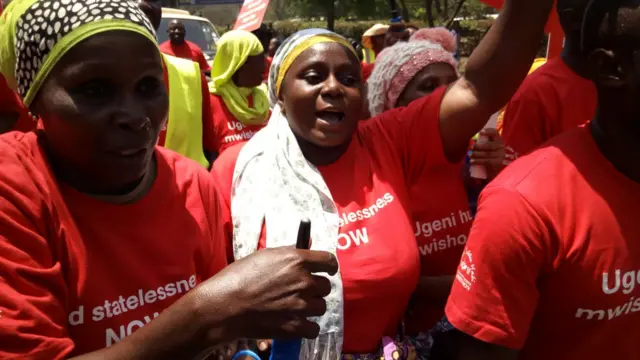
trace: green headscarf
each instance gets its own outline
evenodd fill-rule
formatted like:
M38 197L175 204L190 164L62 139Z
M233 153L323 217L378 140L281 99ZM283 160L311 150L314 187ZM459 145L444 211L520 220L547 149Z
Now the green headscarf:
M211 93L221 96L225 104L233 115L242 123L246 125L260 125L265 123L269 114L269 104L266 85L262 85L254 88L243 88L236 86L232 79L233 75L244 65L249 57L262 54L265 50L257 37L249 32L241 30L233 30L223 35L217 43L217 51L211 72L212 80L209 85ZM248 98L251 94L253 99L253 107L248 106Z
M108 31L131 31L142 35L157 44L155 33L150 22L134 2L127 0L98 1L94 0L13 0L0 17L0 71L11 88L17 91L27 106L31 104L42 85L52 69L69 50L82 41L94 35Z

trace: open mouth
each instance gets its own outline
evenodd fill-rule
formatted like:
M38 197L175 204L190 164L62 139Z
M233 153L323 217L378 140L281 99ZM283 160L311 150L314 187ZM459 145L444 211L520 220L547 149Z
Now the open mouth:
M345 118L345 117L344 113L340 112L328 111L321 111L316 113L317 118L322 120L328 123L329 124L339 124L343 122Z

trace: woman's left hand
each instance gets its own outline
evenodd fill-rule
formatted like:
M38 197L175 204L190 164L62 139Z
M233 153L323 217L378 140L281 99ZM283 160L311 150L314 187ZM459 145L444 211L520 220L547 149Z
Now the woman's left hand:
M490 179L495 178L504 167L505 155L505 147L502 139L497 130L492 128L488 128L481 131L480 135L485 136L488 140L487 142L474 144L471 151L470 160L470 165L482 165L486 167Z

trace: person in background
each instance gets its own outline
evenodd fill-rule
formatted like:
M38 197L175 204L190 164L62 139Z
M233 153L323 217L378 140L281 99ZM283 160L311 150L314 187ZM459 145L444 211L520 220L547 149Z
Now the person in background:
M406 334L414 336L418 344L420 358L428 358L431 330L444 317L444 309L471 226L473 217L469 207L465 185L469 177L469 167L459 162L443 164L435 168L427 168L418 174L409 191L415 237L421 260L421 277L405 321ZM377 116L386 111L399 107L405 107L441 87L450 85L459 78L457 62L453 56L455 48L455 37L445 28L420 29L408 43L399 43L384 50L379 56L374 70L367 84L370 110L371 115ZM495 129L487 129L482 132L488 135L490 143L476 144L471 151L471 158L475 164L485 166L496 175L504 160L504 146Z
M356 51L359 60L361 63L364 59L364 57L363 48L361 44L357 39L353 38L349 38L347 39L351 45Z
M419 32L419 27L418 27L415 25L411 24L407 24L406 26L406 30L408 34L409 37L412 37L418 30Z
M501 135L503 131L504 115L504 108L501 111L494 115L496 118L496 128ZM547 58L536 58L531 68L530 67L529 75L530 75L547 62ZM511 150L510 155L507 159L510 162L516 159L513 157L513 153Z
M269 71L271 64L271 59L269 59L268 49L269 49L271 41L274 37L274 33L273 29L264 24L260 24L262 25L257 29L252 32L259 40L264 50L263 57L264 65L263 82L266 84L269 78Z
M24 132L32 130L36 127L36 120L29 116L28 111L17 94L9 87L4 77L0 74L0 134L1 134L11 131L20 131Z
M278 36L272 38L269 44L268 51L268 56L271 62L277 51L281 45L282 41Z
M160 45L160 50L165 54L180 58L192 60L200 66L200 70L206 74L210 72L211 68L202 51L199 46L187 40L186 39L187 32L183 23L179 19L174 19L169 23L167 31L169 39Z
M484 127L488 118L510 98L526 75L539 45L539 38L552 5L552 0L530 2L514 0L507 2L495 25L470 58L465 75L447 88L442 87L405 107L390 110L370 120L361 121L364 90L357 57L346 39L325 30L311 29L296 33L283 44L272 65L270 84L270 101L275 107L268 125L248 142L229 148L215 164L213 170L230 213L228 226L234 258L239 259L259 249L291 245L289 235L297 233L300 218L311 219L311 247L337 253L341 274L330 279L335 290L327 300L330 306L322 320L321 336L314 342L302 342L302 354L317 354L319 358L349 358L354 354L380 358L382 343L386 349L395 345L409 358L411 345L399 336L398 329L419 279L420 261L411 219L410 189L421 173L451 163L460 163L467 153L470 138Z
M385 40L389 25L377 24L368 29L363 35L361 43L363 48L363 56L364 60L361 61L362 73L362 78L365 83L373 70L377 55L385 48Z
M36 122L28 115L28 111L22 103L19 97L8 85L5 78L0 73L0 134L1 134L11 131L29 131L36 127ZM0 16L2 15L3 9L3 2L0 0Z
M598 92L599 106L594 119L589 123L558 135L544 146L512 163L483 192L480 205L446 310L449 319L456 328L466 334L459 345L459 360L567 360L600 359L633 360L640 358L640 288L637 283L640 266L640 224L637 219L640 196L640 153L638 149L640 106L640 60L636 55L640 49L640 5L639 1L595 0L583 12L582 55L577 59L584 64Z
M212 108L210 98L208 83L198 64L188 59L184 59L164 54L163 58L164 72L164 80L171 101L166 125L162 129L158 141L158 145L166 147L200 163L204 168L209 168L212 161L216 156L217 149ZM139 0L138 6L151 22L157 32L161 23L162 13L160 1L150 0Z
M265 83L268 82L268 74L274 57L277 51L280 46L282 41L281 40L278 36L274 36L270 41L269 44L267 54L268 55L265 62L265 71L263 75L263 80Z
M548 61L528 77L506 107L504 115L502 135L506 144L509 158L514 158L529 153L553 137L585 123L593 118L597 105L597 93L593 82L587 78L586 58L582 54L581 31L583 24L582 15L589 0L558 0L557 9L560 21L566 37L564 49L561 56Z
M392 23L389 28L385 37L385 48L392 46L399 42L407 42L410 37L410 33L408 32L404 23Z
M452 26L451 31L456 41L456 47L454 53L455 60L459 62L461 57L461 43L462 33L461 35L462 30L459 21L454 21Z
M262 82L262 76L264 72L264 51L258 38L250 32L239 30L233 30L224 34L217 43L217 52L212 71L212 79L210 83L211 101L213 112L215 139L215 151L221 155L226 149L235 144L247 141L267 124L270 112L266 86Z
M153 28L134 2L123 0L89 4L83 0L60 1L14 0L0 19L0 71L12 87L16 87L25 104L40 116L42 127L29 133L12 132L0 136L0 305L2 312L0 352L1 359L191 359L211 354L217 346L247 337L316 337L319 327L305 318L324 314L323 296L330 292L330 283L310 272L336 272L337 260L329 253L290 249L278 249L258 254L225 268L226 260L218 192L211 176L195 162L155 145L168 110L169 101L163 82L163 64ZM52 34L35 24L68 24L74 19L81 21ZM81 16L91 11L98 18ZM39 37L46 46L36 46ZM274 276L260 276L270 271Z

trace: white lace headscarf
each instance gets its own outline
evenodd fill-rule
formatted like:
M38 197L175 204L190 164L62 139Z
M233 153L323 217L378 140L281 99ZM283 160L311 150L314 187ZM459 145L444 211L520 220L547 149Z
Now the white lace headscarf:
M238 157L233 178L231 206L234 232L233 239L234 258L240 259L256 251L263 226L266 226L266 247L295 246L300 219L307 218L311 220L312 249L327 251L335 255L339 231L338 212L330 191L318 169L306 160L290 127L278 103L279 90L287 70L299 55L314 44L330 42L340 43L353 50L345 39L334 33L320 29L309 29L294 34L283 43L276 54L271 69L269 83L269 95L273 111L268 125L247 143ZM332 292L326 297L327 311L322 317L311 319L321 326L320 336L315 340L303 340L300 360L336 360L341 356L344 324L343 316L344 302L341 274L332 276L324 275L331 281Z

